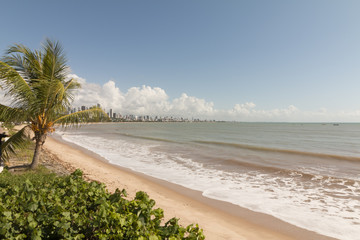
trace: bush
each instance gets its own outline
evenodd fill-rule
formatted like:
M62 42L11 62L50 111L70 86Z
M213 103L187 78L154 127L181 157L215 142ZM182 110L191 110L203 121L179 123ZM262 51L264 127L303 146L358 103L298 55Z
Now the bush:
M4 171L0 176L0 239L7 239L145 239L155 240L160 239L205 239L201 229L196 225L190 225L185 228L178 224L178 219L174 218L162 225L163 209L153 209L155 201L149 198L145 192L138 192L133 200L125 199L126 194L125 190L119 191L118 189L112 194L107 191L103 183L83 181L81 170L77 170L69 176L61 177L47 173L30 173L18 175L14 175Z

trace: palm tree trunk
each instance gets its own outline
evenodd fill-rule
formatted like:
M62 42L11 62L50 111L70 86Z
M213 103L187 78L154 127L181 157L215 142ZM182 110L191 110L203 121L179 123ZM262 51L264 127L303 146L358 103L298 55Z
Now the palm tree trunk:
M42 149L42 145L44 144L46 136L46 134L35 133L35 138L36 142L35 149L31 165L30 166L31 169L36 169L38 165L40 160L40 156Z

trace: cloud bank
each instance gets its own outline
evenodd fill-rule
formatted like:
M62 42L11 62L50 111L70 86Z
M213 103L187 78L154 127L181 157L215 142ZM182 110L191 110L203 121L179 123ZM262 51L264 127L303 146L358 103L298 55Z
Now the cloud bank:
M94 105L98 103L108 111L112 108L114 112L124 115L130 114L139 115L164 116L169 116L215 120L238 121L259 121L282 122L358 122L360 119L360 110L354 111L348 111L332 112L325 109L320 109L317 111L303 111L292 105L282 108L266 110L258 109L255 103L250 102L235 104L232 109L216 109L213 103L184 93L179 97L171 100L163 88L146 86L137 87L133 87L124 92L111 80L101 86L97 84L87 83L85 79L81 78L74 74L69 76L75 78L82 84L73 105L78 107L83 105L88 106Z
M126 92L122 92L115 82L111 80L103 85L89 83L84 79L74 74L68 76L76 79L81 83L82 87L78 92L73 103L74 107L87 106L92 106L99 103L108 112L110 108L115 112L124 115L134 114L133 115L167 116L182 117L190 119L195 118L213 120L263 122L359 122L360 118L360 110L350 111L343 111L333 112L323 108L316 111L304 111L292 105L282 108L266 110L258 109L255 103L250 102L235 104L232 109L215 109L214 103L183 93L178 98L170 99L165 90L158 87L143 86L130 88ZM0 103L7 105L10 101L4 97L4 91L0 89Z

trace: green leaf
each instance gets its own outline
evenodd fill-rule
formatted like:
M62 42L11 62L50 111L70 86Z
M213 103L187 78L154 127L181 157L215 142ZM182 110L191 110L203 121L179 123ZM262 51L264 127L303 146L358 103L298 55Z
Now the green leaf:
M63 212L61 213L65 218L66 219L70 219L70 212Z
M35 212L37 210L38 206L39 205L35 202L31 203L30 203L28 207L29 210L33 212Z
M122 226L126 225L126 219L121 217L119 220L120 226Z
M11 219L12 217L11 218L12 214L10 211L5 211L4 213L3 211L3 215L7 218L5 219Z
M149 238L149 240L159 240L159 238L155 235L151 235Z
M35 229L37 225L37 223L34 218L32 214L29 214L27 218L29 228L31 229Z

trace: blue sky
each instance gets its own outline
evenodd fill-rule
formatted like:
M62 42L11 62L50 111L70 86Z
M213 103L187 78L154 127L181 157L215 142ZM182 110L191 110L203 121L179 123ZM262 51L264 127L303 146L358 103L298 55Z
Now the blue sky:
M2 27L0 36L0 51L4 51L11 44L20 42L36 50L46 37L59 40L65 48L73 74L81 78L84 86L83 97L78 99L78 104L91 103L84 98L90 98L96 89L103 92L94 97L105 106L129 113L133 110L139 114L161 113L168 114L176 112L220 119L220 115L229 120L270 121L355 121L360 118L360 28L359 1L304 0L300 1L229 1L198 0L194 1L63 1L3 1L1 9ZM105 98L112 94L113 98Z

